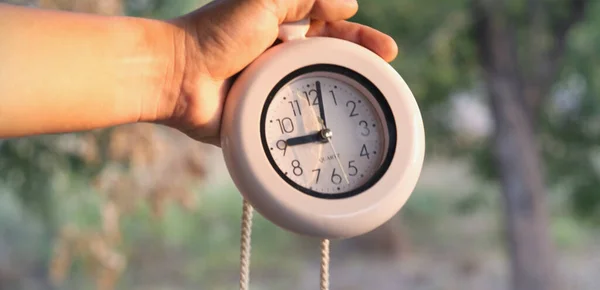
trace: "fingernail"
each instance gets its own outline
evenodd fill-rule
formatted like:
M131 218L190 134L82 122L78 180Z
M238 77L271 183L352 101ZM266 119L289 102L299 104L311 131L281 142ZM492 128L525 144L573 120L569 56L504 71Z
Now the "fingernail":
M358 1L356 0L343 0L344 3L349 5L356 6L358 5Z

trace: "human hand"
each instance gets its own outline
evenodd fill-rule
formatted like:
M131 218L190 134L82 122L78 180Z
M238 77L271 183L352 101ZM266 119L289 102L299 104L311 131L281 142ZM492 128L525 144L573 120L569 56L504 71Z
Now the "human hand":
M371 50L387 61L393 60L397 53L397 46L392 38L374 29L355 23L344 21L357 13L358 5L356 0L216 0L193 12L168 22L179 28L174 31L174 62L167 74L170 78L166 80L164 93L160 97L158 108L152 113L159 117L153 121L176 128L197 140L219 146L219 134L221 115L225 98L230 87L232 77L242 70L262 53L274 44L277 38L279 24L296 21L309 17L313 19L307 36L325 36L343 39L359 44Z

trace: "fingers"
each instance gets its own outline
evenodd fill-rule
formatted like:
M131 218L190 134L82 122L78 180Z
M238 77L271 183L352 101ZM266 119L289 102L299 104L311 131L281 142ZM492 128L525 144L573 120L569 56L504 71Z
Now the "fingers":
M310 18L325 21L335 21L348 19L356 14L358 10L358 4L356 0L315 0L310 14Z
M267 7L271 9L277 16L280 23L297 21L308 17L324 21L334 21L347 19L353 16L358 11L358 4L356 0L256 0L266 2Z
M398 51L397 43L389 36L381 32L370 27L359 24L346 21L327 22L321 21L312 21L310 29L306 36L322 36L343 39L363 46L372 51L388 62L390 62L396 58Z
M343 21L353 16L358 11L358 4L356 0L256 0L259 1L267 1L272 9L278 17L279 23L297 21L309 17L313 19L308 36L324 36L338 38L350 41L363 46L377 54L386 61L390 62L397 56L398 48L394 40L389 36L372 28L360 24Z

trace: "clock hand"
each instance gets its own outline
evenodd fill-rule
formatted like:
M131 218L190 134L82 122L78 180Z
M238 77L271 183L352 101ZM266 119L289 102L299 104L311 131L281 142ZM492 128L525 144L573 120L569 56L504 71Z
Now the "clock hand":
M327 128L326 123L324 108L324 104L322 94L321 85L320 81L316 81L315 86L316 84L317 97L319 104L320 118L322 119L323 123L324 124L322 124L324 128Z
M297 137L289 138L286 142L288 146L292 146L299 145L316 142L321 142L324 140L323 135L320 131L316 133Z
M332 141L332 137L333 135L330 129L324 129L320 132L322 132L322 137L327 138L328 142L326 143L329 143L332 150L340 168L347 183L349 184L349 180L347 175L344 169L337 152ZM320 118L319 117L319 121L324 127L324 121Z
M349 184L349 180L347 174L346 174L339 157L338 158L338 154L335 149L333 142L331 140L331 136L328 143L330 144L330 145L333 152L334 152L335 158L337 161L340 168L347 183Z
M308 106L310 109L311 114L318 122L320 126L319 130L322 130L326 128L323 126L323 122L321 122L321 119L317 116L315 111L313 107L310 103L310 100L308 100ZM297 91L296 93L297 97L301 99L303 99L302 98Z

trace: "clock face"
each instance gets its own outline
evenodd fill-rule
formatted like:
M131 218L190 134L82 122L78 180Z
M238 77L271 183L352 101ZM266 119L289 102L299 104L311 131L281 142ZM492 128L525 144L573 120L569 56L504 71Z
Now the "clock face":
M361 193L376 183L387 170L393 157L396 144L396 129L392 113L385 99L377 88L369 81L357 73L338 66L328 65L313 65L295 71L280 81L271 92L266 101L261 117L261 138L266 155L276 172L289 184L300 191L315 197L331 199L350 197Z

